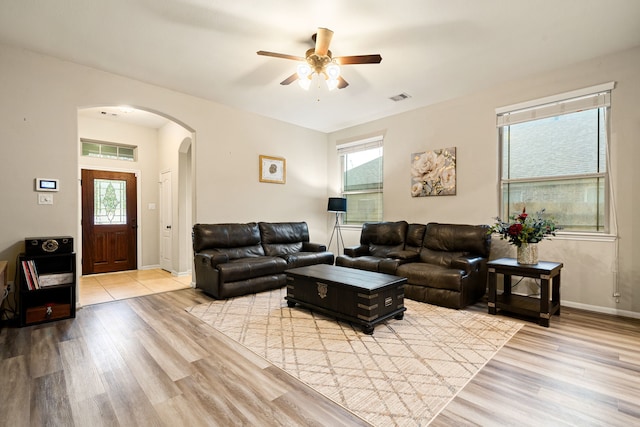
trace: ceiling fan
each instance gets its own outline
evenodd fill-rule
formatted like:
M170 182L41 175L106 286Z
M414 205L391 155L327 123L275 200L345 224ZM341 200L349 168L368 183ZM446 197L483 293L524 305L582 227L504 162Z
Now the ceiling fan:
M349 85L340 74L340 65L367 64L381 63L382 58L379 54L333 57L329 47L334 32L326 28L318 28L318 32L311 37L316 47L307 50L304 57L265 51L257 51L258 55L274 57L293 60L300 62L296 72L281 82L280 85L288 85L297 80L304 89L309 89L314 74L321 75L326 79L327 86L330 90L335 88L342 89Z

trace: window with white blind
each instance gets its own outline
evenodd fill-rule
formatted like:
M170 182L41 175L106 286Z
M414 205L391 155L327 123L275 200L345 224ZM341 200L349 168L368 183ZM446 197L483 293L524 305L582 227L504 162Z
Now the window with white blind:
M607 144L610 98L614 83L608 83L598 86L503 108L496 110L499 133L501 177L501 216L505 219L525 208L529 214L543 209L566 231L608 233L608 210L609 188Z
M343 223L348 224L361 224L365 222L371 222L382 221L383 215L383 136L378 136L362 140L338 145L337 149L341 164L342 194L347 200L347 211L343 217Z

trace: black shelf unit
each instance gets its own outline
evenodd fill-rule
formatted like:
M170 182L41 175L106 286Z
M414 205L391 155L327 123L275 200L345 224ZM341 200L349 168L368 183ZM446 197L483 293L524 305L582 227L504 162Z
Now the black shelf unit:
M37 255L27 255L23 253L19 257L19 269L20 291L19 306L20 326L26 326L71 318L75 318L76 286L76 253L57 253ZM60 283L31 290L27 284L28 279L24 268L23 261L33 261L41 281L53 274Z

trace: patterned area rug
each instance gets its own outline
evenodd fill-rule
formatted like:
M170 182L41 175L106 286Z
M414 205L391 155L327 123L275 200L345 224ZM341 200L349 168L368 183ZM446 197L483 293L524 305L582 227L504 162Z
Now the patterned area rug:
M514 321L481 313L453 310L405 299L406 312L403 320L391 319L376 326L373 336L365 335L360 328L299 307L289 308L284 299L287 290L283 289L221 301L215 301L187 308L187 311L374 425L424 426L430 422L465 385L523 325Z

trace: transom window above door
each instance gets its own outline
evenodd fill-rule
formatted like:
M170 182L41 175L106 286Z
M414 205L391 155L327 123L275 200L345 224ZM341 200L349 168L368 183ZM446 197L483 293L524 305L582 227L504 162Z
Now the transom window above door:
M137 147L126 145L85 139L81 139L82 149L82 156L102 158L129 161L136 161Z

